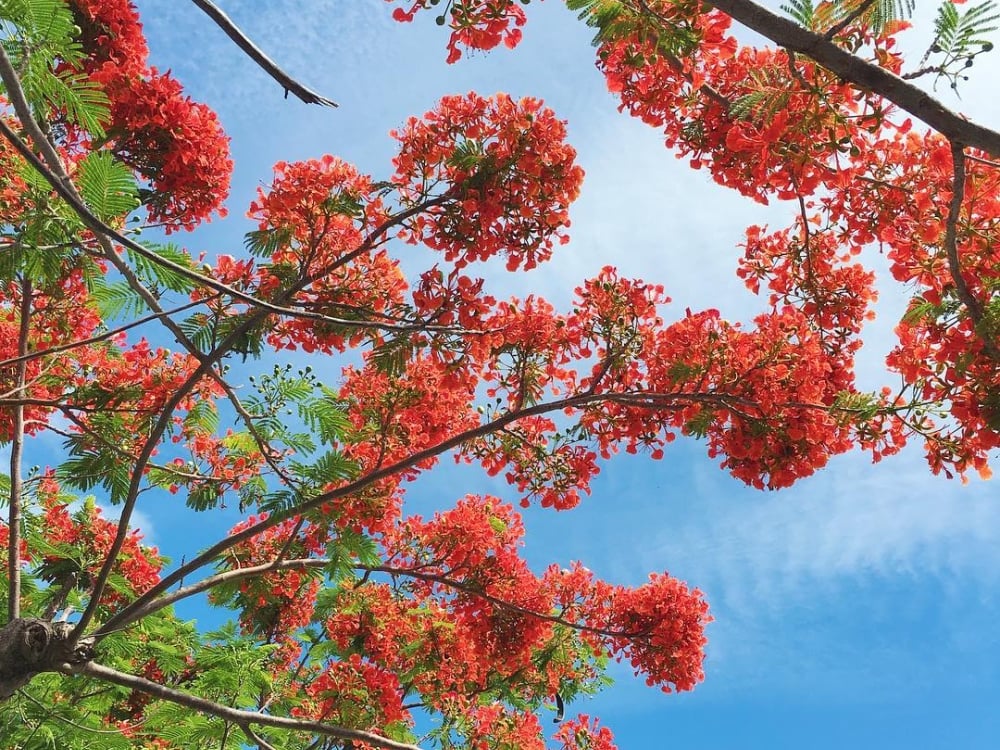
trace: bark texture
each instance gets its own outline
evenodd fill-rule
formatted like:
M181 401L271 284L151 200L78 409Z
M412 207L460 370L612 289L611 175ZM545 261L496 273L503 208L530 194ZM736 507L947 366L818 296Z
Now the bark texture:
M75 643L71 638L72 624L35 619L18 618L11 621L0 630L0 700L6 700L39 673L76 668L90 661L94 655L92 639L83 639Z

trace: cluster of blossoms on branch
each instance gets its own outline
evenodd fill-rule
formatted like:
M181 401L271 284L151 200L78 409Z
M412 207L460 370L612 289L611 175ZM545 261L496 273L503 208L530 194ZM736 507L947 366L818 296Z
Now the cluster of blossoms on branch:
M105 143L86 146L106 148L148 182L152 197L147 206L150 222L162 225L167 232L180 228L192 229L215 213L224 217L223 202L228 192L232 163L229 157L229 141L212 109L185 96L181 86L171 75L148 65L148 50L134 5L126 0L74 0L71 4L81 31L81 41L88 53L83 70L107 96L109 108Z
M428 519L405 512L405 492L446 454L504 479L521 505L569 510L587 494L602 462L620 450L660 459L678 435L697 437L734 477L757 488L784 488L859 445L879 460L921 435L933 470L988 473L987 456L1000 442L1000 354L996 346L997 165L934 134L919 134L881 100L794 53L743 47L730 33L730 17L699 2L654 0L584 3L600 31L597 63L624 110L663 131L666 145L717 181L757 201L790 200L799 213L789 229L748 228L738 273L752 292L767 296L764 312L742 324L711 308L667 317L670 299L661 285L622 277L610 266L579 285L566 312L536 295L501 300L474 268L499 258L510 272L534 269L568 241L569 209L584 179L562 121L538 99L454 94L391 132L399 147L386 180L375 179L335 155L279 164L249 206L248 254L203 259L117 233L142 202L149 226L190 230L222 210L231 167L226 138L212 110L187 98L174 78L151 68L136 9L128 0L51 0L78 28L73 44L46 64L64 85L98 98L90 118L44 97L30 103L46 118L50 179L43 183L15 127L0 145L0 245L12 260L0 270L0 438L13 445L8 524L0 532L8 558L9 613L83 613L70 638L105 649L66 668L120 686L66 719L69 726L116 727L134 747L179 748L196 735L226 744L234 727L263 749L256 725L368 747L408 747L420 714L439 722L428 739L448 748L546 748L539 712L599 690L609 658L628 663L645 682L668 692L692 689L702 678L708 608L699 591L662 572L631 588L602 581L578 561L534 572L522 557L523 518L506 499L470 493ZM887 363L903 380L898 392L858 393L853 365L875 297L875 276L858 258L873 244L885 251L893 276L916 290ZM197 510L236 509L242 518L225 537L171 569L128 528L129 517L147 491ZM449 62L466 50L518 45L526 15L515 0L454 0L438 18L451 26ZM896 74L898 24L875 27L860 14L828 30L838 44ZM178 621L171 605L205 591L212 603L237 613L230 627L204 635ZM564 722L551 738L564 750L614 750L610 729L582 713ZM21 477L18 451L45 433L59 437L65 450L57 469ZM26 675L20 712L51 687L73 711L87 688L56 674ZM410 279L397 256L397 244L429 249L433 265ZM68 491L95 492L123 509L119 525ZM127 329L156 320L178 348L157 347ZM439 5L436 0L407 0L392 13L401 22ZM323 354L324 375L285 362L298 355ZM263 357L274 368L235 383L235 355L245 371ZM61 203L70 180L95 213ZM345 355L336 384L323 380L335 355ZM26 117L10 95L3 125ZM193 709L220 719L203 725L177 713ZM0 695L11 680L0 662Z
M983 151L961 154L961 182L956 185L956 158L947 138L933 132L920 133L875 91L866 91L800 55L781 49L762 49L740 44L730 32L731 17L698 2L628 1L572 4L591 7L591 21L598 27L597 64L624 111L663 131L666 146L697 169L706 168L716 181L762 203L774 198L798 202L799 215L790 230L750 227L740 274L755 293L766 285L775 316L787 318L786 306L796 307L842 381L851 370L863 322L871 316L875 277L856 258L865 247L875 245L889 258L894 279L915 286L910 309L897 328L899 343L887 357L887 366L902 377L903 389L876 395L886 415L863 429L860 442L878 458L898 451L908 434L924 437L928 460L934 472L989 474L988 453L1000 444L997 415L1000 356L995 347L993 278L996 274L996 166ZM862 7L841 9L824 2L807 21L852 54L898 76L907 74L896 41L910 24L897 20L878 22ZM460 48L488 50L498 45L497 24L524 25L519 1L465 3L444 17L451 26L450 62ZM429 5L418 2L397 18L407 21ZM957 192L962 204L953 211L951 205ZM470 23L483 34L464 31Z

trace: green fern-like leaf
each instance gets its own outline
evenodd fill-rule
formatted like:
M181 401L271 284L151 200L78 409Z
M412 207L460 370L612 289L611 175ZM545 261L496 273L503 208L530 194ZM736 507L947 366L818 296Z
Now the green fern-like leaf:
M816 17L816 10L811 0L790 0L788 4L782 4L780 7L790 18L802 26L813 30Z
M271 228L273 229L254 230L245 234L244 245L251 254L257 257L268 258L272 256L291 242L293 231L289 228Z
M779 7L799 24L819 34L843 25L862 26L876 33L883 31L889 23L910 18L915 8L915 0L836 0L814 6L810 0L791 0Z
M203 313L196 313L178 324L186 337L202 351L206 352L210 350L216 341L216 334L212 319Z
M102 282L91 286L91 295L99 310L103 319L110 320L141 315L146 309L145 301L124 281L110 283Z
M194 265L189 253L173 244L162 244L144 243L144 247L156 257L151 258L127 249L127 254L141 279L148 285L165 288L175 292L188 293L195 289L197 285L190 277L166 264L168 263L194 271ZM161 259L167 263L158 262L157 258Z
M72 69L83 57L82 48L74 38L79 32L72 13L66 3L55 0L0 0L0 35L4 40L4 47L19 73L25 94L33 108L48 117L52 109L62 113L71 122L98 136L104 136L104 125L108 119L108 101L100 88L86 76Z
M764 74L755 71L751 76L752 85L756 89L734 100L730 106L730 115L736 118L757 122L765 122L771 120L778 112L786 107L790 96L790 88L782 79L774 77L773 73Z
M413 355L413 343L406 337L400 337L386 341L372 351L371 360L377 369L392 377L398 377L405 371L407 363Z
M997 30L1000 17L996 3L992 0L971 7L961 15L953 2L943 2L939 8L935 24L935 44L931 52L943 54L947 57L961 56L983 48L992 49L992 43L986 36Z
M105 222L121 216L138 207L137 188L130 170L124 165L114 159L113 155L108 152L92 152L79 165L77 176L80 191L84 199L96 215Z
M905 20L911 17L915 8L915 0L876 0L869 11L863 15L867 26L877 34L885 29L888 24L898 21Z
M214 433L217 429L219 424L219 413L213 401L203 400L195 403L184 418L184 428L198 434L206 435Z
M613 38L624 31L624 27L631 14L627 13L625 5L617 0L567 0L566 5L570 10L578 12L578 17L597 31L593 42L595 46Z
M318 432L320 440L324 443L342 442L346 440L350 434L353 426L348 416L345 405L338 399L334 391L324 388L322 398L308 399L300 403L298 410L299 416L309 428Z

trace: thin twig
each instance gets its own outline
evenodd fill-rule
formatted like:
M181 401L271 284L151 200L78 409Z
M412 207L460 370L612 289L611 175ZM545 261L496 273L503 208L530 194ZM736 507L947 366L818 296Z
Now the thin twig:
M18 402L13 408L10 465L10 498L8 516L8 623L20 617L21 582L20 567L21 525L23 490L21 465L25 432L24 427L24 405ZM21 297L18 343L18 354L22 356L28 352L30 317L32 302L32 285L30 279L23 277L21 285ZM22 360L15 367L15 376L16 394L22 396L25 385L27 362Z
M965 158L966 160L975 162L987 166L995 168L1000 168L1000 162L985 159L970 153L966 153Z
M877 0L864 0L858 6L841 21L828 30L824 35L825 40L831 41L841 32L854 21L864 14Z
M3 360L0 360L0 368L8 367L20 363L67 351L94 343L100 343L127 331L163 317L168 317L217 299L222 295L215 294L210 297L187 303L169 310L153 313L126 324L94 336L47 348L34 350L23 355Z
M249 724L240 724L240 728L250 742L256 744L259 750L276 750L276 749L255 732Z
M224 32L231 40L284 89L286 98L290 92L306 104L316 104L321 106L338 107L337 103L324 97L304 86L286 73L244 34L240 28L219 8L209 0L193 0L194 4L208 15Z

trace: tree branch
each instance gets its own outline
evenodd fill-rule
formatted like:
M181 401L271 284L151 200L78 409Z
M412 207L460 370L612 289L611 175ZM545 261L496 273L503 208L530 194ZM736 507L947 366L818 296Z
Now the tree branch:
M584 625L566 619L557 615L542 613L507 601L489 594L470 585L439 574L422 572L417 570L387 566L357 566L353 569L374 573L384 573L389 575L407 577L432 583L436 583L451 589L480 598L500 608L540 620L560 624L580 632L586 632L616 638L635 638L647 634L643 632L630 632Z
M153 313L126 324L91 337L43 349L39 349L0 361L0 368L9 367L18 363L30 361L95 343L105 341L131 329L138 327L160 318L171 316L219 298L222 295L216 294L210 297L190 302L172 309Z
M277 750L256 733L249 724L240 725L240 727L247 738L251 742L257 745L259 750Z
M322 505L357 492L470 441L484 436L525 418L558 411L581 409L600 402L618 403L645 409L664 409L679 408L682 403L709 403L735 411L737 407L760 408L757 403L745 398L713 393L589 393L585 392L507 413L490 422L472 428L344 485L316 496L287 513L276 513L250 527L219 541L163 578L155 585L113 616L94 633L98 641L127 622L133 621L133 612L144 610L146 606L186 576L211 562L224 552L239 544L250 540L262 532L280 523L292 515L300 515ZM787 407L830 411L832 407L823 404L789 403ZM850 413L855 410L845 408L837 410L843 413Z
M953 189L945 229L944 245L948 263L949 273L955 286L957 295L968 311L973 323L978 327L983 317L982 307L969 288L962 273L958 252L957 227L964 198L965 176L965 160L964 147L960 142L951 141L951 151L953 166ZM1000 350L988 335L984 336L977 329L977 336L981 341L986 352L993 360L1000 361Z
M369 573L379 573L439 584L450 589L480 598L500 608L541 620L563 625L578 631L619 638L637 637L644 634L584 625L553 614L540 612L512 603L443 574L384 565L376 566L354 565L354 571ZM332 562L327 558L301 558L299 559L281 560L254 566L229 570L216 574L148 603L140 609L133 611L127 619L116 624L116 630L125 627L181 600L230 582L261 576L274 571L289 570L322 569Z
M209 16L224 32L228 37L285 90L285 96L291 93L306 104L315 104L323 106L338 107L337 103L324 97L302 85L286 73L246 36L232 20L219 8L209 0L192 0L194 4Z
M810 31L748 0L707 0L708 4L725 13L744 26L766 37L781 47L805 55L837 75L862 89L871 91L887 99L951 140L980 149L995 155L1000 155L1000 133L965 119L919 88L888 71L849 53L822 35Z
M23 492L21 465L25 431L23 403L16 403L13 408L10 462L10 492L8 516L8 622L13 622L20 617L21 580L21 561L20 557L21 535L22 497ZM23 356L28 352L30 317L32 302L32 285L30 279L24 277L21 284L21 298L18 340L18 355ZM15 395L20 398L24 395L27 361L21 360L15 366Z
M117 231L96 217L79 196L68 176L63 180L65 172L60 163L57 170L50 168L38 158L4 120L0 117L0 132L23 158L41 175L80 218L86 226L100 236L113 240L147 260L181 275L203 286L227 295L238 301L270 313L288 317L305 319L353 328L364 328L393 331L435 330L452 331L450 327L439 327L416 324L395 324L337 318L323 314L274 304L255 297L195 271L185 266L166 259ZM11 86L3 72L3 53L0 49L0 75L9 94ZM38 130L40 137L45 138L32 120L33 127L25 126L27 131ZM52 153L58 165L58 158L53 149ZM14 84L20 88L20 84L14 78Z
M311 720L282 717L227 707L206 699L101 665L91 662L79 668L59 670L67 674L81 674L132 689L233 723L241 727L257 725L302 732L308 732L344 741L360 742L391 750L421 750L418 746L393 740L371 732L347 728Z

